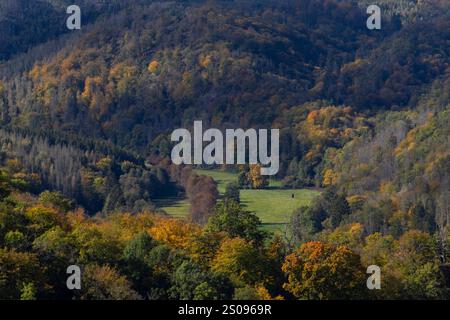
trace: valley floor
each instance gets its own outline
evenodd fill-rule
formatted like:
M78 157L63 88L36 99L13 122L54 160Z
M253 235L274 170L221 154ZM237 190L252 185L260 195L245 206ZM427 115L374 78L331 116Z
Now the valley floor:
M263 223L263 228L271 232L281 231L290 218L293 211L302 206L309 205L312 199L318 195L320 191L309 189L283 189L279 181L271 180L269 186L265 189L256 190L246 189L240 191L241 202L248 210L256 213ZM189 203L187 199L183 198L165 198L157 201L158 208L163 210L172 216L179 218L185 218L189 213ZM237 174L215 170L210 170L196 169L197 174L211 176L218 184L218 190L221 195L225 192L225 187L228 183L237 181Z

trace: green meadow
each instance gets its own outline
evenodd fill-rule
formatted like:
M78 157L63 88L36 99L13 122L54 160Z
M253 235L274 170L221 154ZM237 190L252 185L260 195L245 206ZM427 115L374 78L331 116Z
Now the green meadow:
M309 205L312 199L320 193L316 190L304 189L283 189L280 182L275 180L271 180L267 188L259 190L244 189L240 190L241 203L250 211L255 212L261 220L263 224L263 228L269 231L276 231L282 230L283 226L288 222L293 211L300 206ZM183 218L187 216L189 212L189 204L187 200L182 198L169 198L156 201L158 208L163 210L174 217ZM225 192L225 187L228 183L237 181L237 174L222 171L197 169L195 170L198 174L210 176L218 183L218 190L221 195Z

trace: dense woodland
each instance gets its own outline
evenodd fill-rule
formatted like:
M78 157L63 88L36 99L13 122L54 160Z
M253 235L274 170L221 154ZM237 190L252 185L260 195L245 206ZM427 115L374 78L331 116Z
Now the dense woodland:
M372 31L366 28L368 1L333 0L183 1L79 1L83 11L83 27L79 32L65 29L66 0L0 1L0 219L0 298L13 299L365 299L448 299L449 232L450 156L450 5L449 1L381 0L383 29ZM284 233L275 235L261 230L261 220L240 203L239 188L265 188L268 182L258 174L259 166L220 168L239 172L239 179L220 197L215 180L195 173L193 168L170 163L170 134L175 128L192 126L193 120L202 120L205 126L219 128L280 128L280 170L276 178L287 188L315 187L324 190L309 206L296 209ZM192 206L188 221L172 219L154 205L157 199L184 195ZM66 267L72 264L83 266L83 290L73 292L66 289ZM367 265L380 265L385 279L382 290L369 291L365 286Z

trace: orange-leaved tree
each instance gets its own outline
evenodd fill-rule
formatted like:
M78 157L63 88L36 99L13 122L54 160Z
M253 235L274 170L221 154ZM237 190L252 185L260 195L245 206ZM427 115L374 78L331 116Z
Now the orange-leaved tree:
M283 285L284 289L291 293L298 299L341 299L362 298L366 281L363 268L361 264L359 255L353 252L347 246L335 246L329 243L315 242L309 242L301 245L299 249L286 257L282 270L287 274L287 282Z

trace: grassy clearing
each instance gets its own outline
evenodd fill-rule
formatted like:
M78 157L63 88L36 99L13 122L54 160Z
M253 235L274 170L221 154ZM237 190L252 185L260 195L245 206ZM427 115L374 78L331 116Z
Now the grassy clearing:
M241 202L248 210L256 213L261 220L265 230L272 231L281 230L286 222L289 221L290 216L295 209L301 206L308 205L314 197L318 195L318 191L307 189L282 189L279 181L271 180L268 188L260 190L241 190ZM189 212L189 204L186 199L174 198L170 198L157 201L157 206L172 216L182 218L187 216ZM199 174L210 176L218 183L218 189L220 194L224 194L226 183L237 181L237 174L214 170L205 170L199 169L195 171Z
M241 190L241 203L245 205L248 210L256 212L264 224L265 223L284 223L289 220L289 218L293 211L301 206L308 205L317 192L305 189L265 189L261 190Z
M218 184L218 190L221 195L225 192L225 188L228 183L233 182L237 182L237 174L221 171L216 170L212 170L196 169L195 172L200 175L204 175L212 177Z
M168 198L155 200L155 203L158 209L162 209L163 210L168 214L174 217L179 218L184 218L188 215L189 211L190 205L187 199L183 198L171 197L172 198Z

